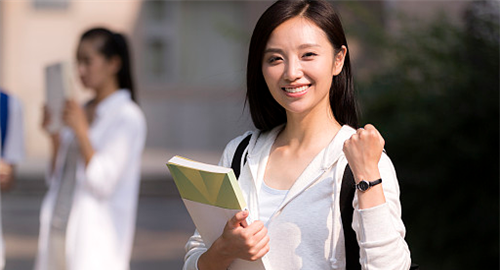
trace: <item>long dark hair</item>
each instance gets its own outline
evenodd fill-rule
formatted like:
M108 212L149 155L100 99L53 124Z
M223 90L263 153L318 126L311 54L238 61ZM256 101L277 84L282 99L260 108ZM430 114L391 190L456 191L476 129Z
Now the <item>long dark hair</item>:
M306 18L314 23L325 32L336 53L341 49L342 45L348 48L343 28L339 17L331 5L325 1L308 0L290 1L279 0L269 7L258 20L251 38L247 66L247 99L254 124L258 130L266 131L286 122L286 113L284 108L276 102L270 93L262 73L262 64L264 51L268 40L273 30L285 21L298 16ZM347 124L357 129L358 121L349 53L349 48L345 57L343 69L338 75L333 77L332 84L329 91L331 109L336 120L342 125Z
M120 88L126 89L130 92L132 100L136 101L135 92L131 71L131 63L128 46L125 36L119 33L114 33L108 29L99 27L90 29L83 33L80 39L80 43L84 40L90 39L91 40L97 39L102 40L102 45L98 50L106 59L110 59L115 56L119 57L121 61L121 67L117 74L118 83Z

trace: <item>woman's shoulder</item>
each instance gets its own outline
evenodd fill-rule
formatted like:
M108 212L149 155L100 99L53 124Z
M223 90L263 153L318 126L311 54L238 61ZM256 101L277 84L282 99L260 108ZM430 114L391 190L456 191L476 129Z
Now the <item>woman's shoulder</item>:
M341 134L344 136L348 136L349 137L356 133L356 129L350 126L351 125L344 124L341 128L339 132Z
M142 110L138 104L131 100L128 101L123 103L122 104L119 109L121 117L123 117L130 120L140 122L140 123L145 122L145 118L144 114Z
M226 150L230 150L230 152L234 152L238 146L242 141L248 137L250 138L248 142L250 150L255 148L259 148L260 144L261 144L271 139L274 140L277 134L283 128L283 124L268 131L255 130L251 130L247 131L233 139L226 145Z
M234 138L227 143L225 148L224 152L234 152L241 142L248 137L252 138L254 134L258 134L260 132L253 130L249 130Z
M259 134L260 132L256 130L249 130L234 138L227 143L224 149L224 150L223 154L219 163L219 165L226 166L230 166L230 164L236 151L241 142L247 138L250 138L249 142L250 141L255 140L255 135Z
M269 131L251 130L247 131L233 139L227 144L224 150L223 158L221 160L221 164L227 165L226 162L231 161L237 148L244 139L249 138L249 139L246 143L247 152L250 154L254 154L264 148L266 144L270 143L270 141L274 141L276 135L283 127L283 125L280 125Z

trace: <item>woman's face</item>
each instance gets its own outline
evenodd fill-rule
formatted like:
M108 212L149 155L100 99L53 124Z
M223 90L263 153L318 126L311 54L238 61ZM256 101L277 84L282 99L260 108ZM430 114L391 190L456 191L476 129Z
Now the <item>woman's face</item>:
M82 84L87 88L97 90L101 89L115 79L117 71L114 61L105 58L105 56L98 51L101 40L97 39L85 39L80 42L77 53L78 69L79 74Z
M296 17L286 21L280 25L272 32L265 48L262 67L264 78L273 98L289 113L306 114L312 111L318 111L324 109L330 111L329 98L329 92L334 74L338 75L342 69L345 52L345 46L336 56L333 47L326 36L325 32L308 19L301 17Z

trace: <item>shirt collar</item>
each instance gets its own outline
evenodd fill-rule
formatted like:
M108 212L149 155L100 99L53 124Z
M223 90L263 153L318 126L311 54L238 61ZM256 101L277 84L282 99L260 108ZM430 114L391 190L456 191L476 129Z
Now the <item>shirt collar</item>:
M356 130L351 127L347 125L343 125L331 142L319 154L323 154L322 163L322 167L326 169L332 166L338 159L343 153L343 143L348 139L354 134L355 134ZM249 156L254 156L258 160L263 153L262 151L266 150L269 151L276 138L279 133L284 127L284 125L279 125L270 131L266 133L257 133L257 136L253 136L249 144L249 151L248 149Z
M351 127L347 125L343 125L330 143L324 150L324 155L322 163L323 170L326 170L332 166L339 158L343 153L343 145L345 141L349 139L352 135L356 133L356 130Z

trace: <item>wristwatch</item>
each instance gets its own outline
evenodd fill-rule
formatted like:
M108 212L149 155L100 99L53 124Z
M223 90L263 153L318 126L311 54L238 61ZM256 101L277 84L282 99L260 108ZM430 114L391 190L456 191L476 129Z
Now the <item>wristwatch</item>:
M363 180L361 181L357 184L355 184L356 189L357 189L363 192L369 189L374 186L379 184L382 183L382 179L380 179L373 181L369 181Z

